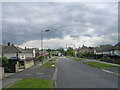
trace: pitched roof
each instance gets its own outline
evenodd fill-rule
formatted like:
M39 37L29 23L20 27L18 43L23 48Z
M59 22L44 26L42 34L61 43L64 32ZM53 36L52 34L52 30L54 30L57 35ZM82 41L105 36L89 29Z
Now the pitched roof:
M17 49L21 51L23 53L33 53L33 49L29 49L28 47L28 49L24 49L17 47Z
M1 52L6 53L33 53L33 49L23 49L19 47L17 47L13 45L12 46L0 45L0 53L3 53Z
M112 45L108 44L106 45L101 45L100 47L96 48L96 51L109 51L114 49L114 47Z
M3 44L2 48L2 52L5 53L23 53L13 45L11 46L4 46Z
M118 43L114 46L115 51L116 50L120 50L120 42Z

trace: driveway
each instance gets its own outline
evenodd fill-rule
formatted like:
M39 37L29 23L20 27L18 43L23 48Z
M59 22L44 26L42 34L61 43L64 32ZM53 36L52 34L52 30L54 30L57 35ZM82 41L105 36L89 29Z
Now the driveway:
M85 64L80 61L74 61L74 60L63 57L58 59L57 75L57 88L118 88L118 77L119 76L115 75L102 71L101 69L90 66L89 66Z
M5 88L6 88L11 85L20 80L24 78L28 78L39 79L52 79L54 71L55 71L55 68L46 68L48 69L42 68L38 68L41 66L39 65L35 65L34 67L28 68L24 70L21 72L16 73L8 77L3 79L2 82L2 87Z

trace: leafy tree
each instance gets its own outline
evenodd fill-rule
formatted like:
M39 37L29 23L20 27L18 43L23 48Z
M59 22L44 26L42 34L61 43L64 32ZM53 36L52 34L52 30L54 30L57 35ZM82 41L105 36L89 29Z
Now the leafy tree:
M67 51L68 55L73 56L75 55L75 51L72 49L74 48L68 47Z
M66 55L66 51L62 48L58 48L60 49L57 49L57 51L60 51L62 55Z

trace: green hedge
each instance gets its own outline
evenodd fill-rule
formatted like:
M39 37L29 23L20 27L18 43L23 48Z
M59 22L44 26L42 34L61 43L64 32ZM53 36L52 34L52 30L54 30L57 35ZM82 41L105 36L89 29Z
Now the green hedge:
M8 65L9 61L7 57L0 57L0 60L2 60L2 63L6 65L7 63Z

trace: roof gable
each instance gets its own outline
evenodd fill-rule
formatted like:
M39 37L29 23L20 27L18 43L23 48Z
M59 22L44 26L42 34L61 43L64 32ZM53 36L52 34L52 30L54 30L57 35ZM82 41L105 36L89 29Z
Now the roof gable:
M23 53L21 51L17 49L14 45L10 46L2 46L2 52L5 53Z

